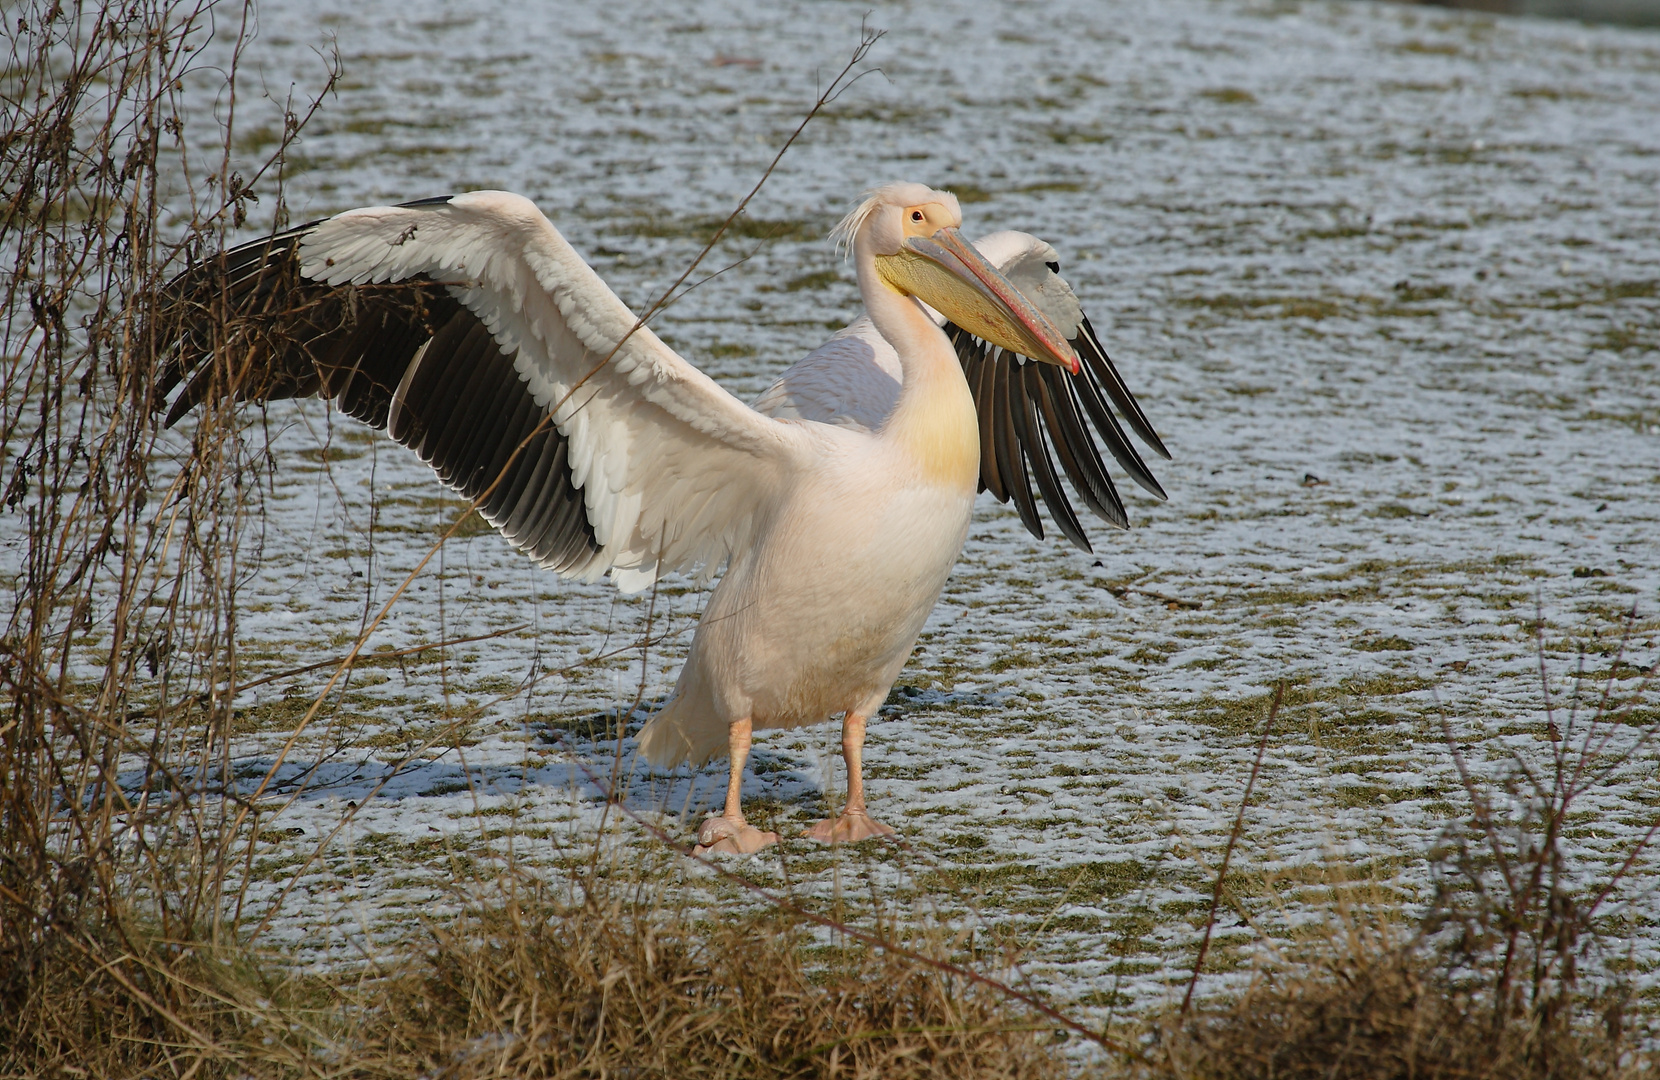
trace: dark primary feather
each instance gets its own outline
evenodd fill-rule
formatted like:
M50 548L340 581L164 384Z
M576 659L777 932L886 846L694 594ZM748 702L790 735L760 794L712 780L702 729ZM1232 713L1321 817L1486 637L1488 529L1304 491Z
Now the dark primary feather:
M1138 403L1126 386L1099 340L1087 316L1081 319L1078 336L1070 342L1086 364L1090 366L1099 385L1105 387L1109 395L1139 438L1164 459L1171 460L1171 455L1145 416ZM1165 497L1163 491L1154 491L1161 499Z
M1085 506L1115 528L1130 527L1125 507L1106 469L1096 437L1136 483L1162 500L1166 493L1129 440L1105 399L1110 399L1131 429L1162 458L1171 457L1099 342L1086 316L1077 328L1072 343L1082 362L1076 377L1053 365L1033 362L993 347L952 323L945 328L957 351L980 417L981 488L1001 502L1013 501L1027 530L1040 539L1044 534L1029 481L1033 479L1060 532L1079 549L1092 551L1091 544L1056 473L1055 459Z
M1010 371L1012 389L1017 400L1015 404L1015 433L1031 464L1031 472L1058 528L1071 543L1085 551L1093 549L1061 487L1041 426L1038 399L1043 392L1033 363L1017 365Z
M1000 350L991 350L987 359L995 394L988 404L992 419L992 430L998 467L1009 495L1015 503L1023 524L1038 538L1043 538L1042 524L1030 488L1024 453L1015 424L1017 412L1024 414L1024 402L1019 396L1018 380L1015 376L1016 364L1012 355Z
M1041 381L1039 400L1050 434L1051 445L1055 447L1070 481L1089 509L1103 519L1120 528L1129 528L1127 513L1098 456L1079 452L1076 448L1089 445L1090 437L1080 418L1077 391L1067 373L1050 365L1029 364L1025 367Z
M442 481L470 500L480 499L479 510L512 543L558 571L577 566L599 550L581 493L572 483L566 443L484 325L440 284L420 277L388 284L327 286L304 279L299 272L299 244L321 222L314 222L221 253L180 275L168 287L164 331L170 344L156 387L159 401L184 384L164 419L170 427L204 400L261 401L310 396L332 399L342 411L388 433L434 467ZM445 197L404 204L411 207L443 205Z

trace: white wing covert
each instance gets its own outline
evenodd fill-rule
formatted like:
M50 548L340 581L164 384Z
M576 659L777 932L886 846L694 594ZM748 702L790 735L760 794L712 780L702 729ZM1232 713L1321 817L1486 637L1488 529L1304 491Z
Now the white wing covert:
M862 316L787 369L753 404L755 411L771 417L807 420L868 432L878 431L896 405L904 376L896 350L881 336L868 316Z

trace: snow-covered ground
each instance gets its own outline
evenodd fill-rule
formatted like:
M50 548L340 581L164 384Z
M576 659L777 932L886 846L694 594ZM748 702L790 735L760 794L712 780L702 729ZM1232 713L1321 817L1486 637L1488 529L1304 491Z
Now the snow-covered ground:
M1540 612L1552 692L1569 692L1582 649L1596 685L1629 695L1660 647L1660 34L1367 3L990 3L879 4L875 67L809 127L710 268L748 257L661 316L661 334L743 397L858 312L856 287L823 235L865 185L902 177L956 190L971 233L1018 227L1045 236L1175 460L1156 464L1168 504L1123 484L1136 528L1119 535L1094 522L1095 554L1027 536L1014 513L983 496L964 556L867 749L873 811L901 828L909 846L827 854L797 840L741 867L758 881L868 903L946 917L1027 945L1032 976L1083 1011L1161 1003L1185 977L1275 683L1289 686L1249 811L1208 985L1221 986L1256 949L1332 912L1333 887L1356 882L1406 911L1429 894L1428 849L1463 803L1442 720L1479 770L1550 752L1534 625ZM272 95L319 82L326 34L338 41L346 77L303 141L289 192L296 221L374 202L497 186L530 195L626 300L639 306L676 277L854 47L868 2L481 4L290 1L266 6L252 59ZM547 869L584 856L605 808L594 781L620 776L628 804L684 838L721 795L725 766L652 778L605 734L609 717L668 691L703 597L673 581L654 599L562 582L469 528L446 544L370 641L370 651L508 630L503 636L361 668L282 771L255 871L255 901L269 902L349 811L355 814L282 902L272 932L315 964L341 961L447 899L446 882L500 850ZM459 510L414 457L324 409L271 408L283 467L266 501L239 624L252 675L340 655ZM755 815L790 833L821 814L838 734L834 726L761 736L746 791ZM1660 811L1654 752L1645 748L1580 805L1569 845L1588 875L1606 874ZM282 680L246 694L243 776L260 776L329 672ZM1648 984L1660 960L1660 906L1645 859L1610 932ZM665 874L736 899L700 872L670 863ZM1654 682L1634 719L1660 724ZM1637 618L1621 666L1613 654L1634 608Z

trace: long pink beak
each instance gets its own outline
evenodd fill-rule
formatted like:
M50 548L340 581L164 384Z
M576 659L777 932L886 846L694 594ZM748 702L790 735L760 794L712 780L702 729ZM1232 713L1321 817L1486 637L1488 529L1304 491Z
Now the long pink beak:
M938 229L931 237L910 237L905 242L906 248L939 264L964 281L973 284L1003 315L1021 342L1016 350L1032 359L1059 365L1075 375L1080 372L1080 360L1063 333L953 227Z

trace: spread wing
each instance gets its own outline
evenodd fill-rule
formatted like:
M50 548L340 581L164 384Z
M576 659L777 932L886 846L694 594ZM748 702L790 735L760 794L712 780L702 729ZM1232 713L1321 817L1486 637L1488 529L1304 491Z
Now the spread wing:
M750 542L792 471L807 465L814 448L805 426L764 417L735 399L644 327L530 201L504 192L475 192L396 206L355 210L233 249L182 275L172 286L171 349L157 386L162 396L185 384L167 414L169 426L203 400L322 396L413 449L512 543L561 574L593 580L608 571L625 590L643 589L664 571L686 568L709 574Z
M1000 232L976 241L976 247L1068 336L1083 365L1079 376L997 349L938 316L956 348L979 413L981 454L980 487L1002 502L1013 500L1024 524L1038 539L1045 535L1032 488L1033 482L1060 530L1077 548L1093 550L1059 476L1063 474L1086 507L1116 528L1129 528L1128 515L1101 455L1096 439L1137 483L1162 501L1166 494L1124 432L1108 401L1144 443L1165 459L1171 457L1105 351L1070 285L1058 274L1058 256L1050 245L1026 233ZM785 371L755 402L756 411L873 431L880 427L896 402L903 374L897 355L866 316L860 318Z

